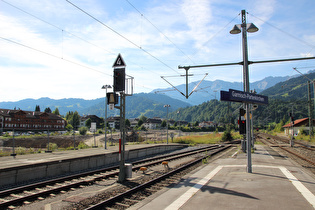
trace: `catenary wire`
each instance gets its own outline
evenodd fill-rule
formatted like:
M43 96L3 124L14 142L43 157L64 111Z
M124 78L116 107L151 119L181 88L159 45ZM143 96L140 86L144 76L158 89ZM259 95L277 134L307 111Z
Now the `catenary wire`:
M112 76L112 75L104 73L104 72L98 70L81 64L62 57L57 56L53 54L46 52L42 50L37 49L27 45L14 41L13 40L2 37L0 37L0 39L4 40L11 43L24 47L47 55L55 58L60 59L73 64L89 69L97 72L108 76Z
M115 53L111 52L104 48L89 41L77 35L59 27L47 21L32 14L31 13L24 10L11 3L6 2L5 0L1 0L1 1L18 10L30 16L47 24L57 29L62 31L62 35L64 36L64 31L72 36L77 38L82 41L86 42L86 43L91 45L102 50L103 50L112 55L116 55ZM160 76L159 74L136 63L131 61L127 61L133 64L138 66L139 67L157 75ZM62 50L62 58L63 56L63 48Z
M278 30L287 35L299 41L312 48L312 49L315 48L315 45L313 45L293 35L288 33L285 31L277 27L266 21L265 21L262 19L253 15L254 14L248 14L259 20Z
M176 70L174 69L164 62L146 50L139 46L135 43L115 30L110 27L98 19L87 12L70 1L68 0L66 0L67 2L82 12L96 21L116 34L130 43L144 52L162 64L173 71L179 74L181 74Z
M194 61L187 55L172 41L171 41L169 37L168 37L155 25L142 13L128 0L124 0L132 7L147 21L160 33L176 48L187 58L194 63Z
M219 30L216 32L218 33L216 33L205 42L197 49L193 52L195 53L192 53L192 57L196 56L202 48L203 47L205 46L213 39L219 34L233 22L240 14L240 13L236 16L224 26ZM185 63L187 61L186 59Z

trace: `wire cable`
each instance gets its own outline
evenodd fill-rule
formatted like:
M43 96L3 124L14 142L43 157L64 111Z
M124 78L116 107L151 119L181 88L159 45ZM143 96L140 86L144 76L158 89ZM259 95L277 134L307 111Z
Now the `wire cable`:
M216 32L218 33L216 33L205 42L197 49L196 49L192 55L193 57L197 54L198 54L202 47L206 46L207 44L219 34L237 18L240 14L240 13L236 16L223 27L219 30Z
M64 34L65 32L71 35L72 36L77 38L82 41L86 42L86 43L91 45L102 50L103 50L112 55L116 55L115 53L111 52L106 49L91 42L79 36L57 26L47 21L32 14L18 7L17 6L7 2L5 0L1 0L1 1L18 10L38 20L42 21L42 22L51 26L57 29L62 31L62 41L63 43L64 41ZM160 76L159 74L151 70L137 64L137 63L130 61L129 62L131 63L138 66L139 67L157 75ZM64 47L62 42L62 58L63 58L64 54Z
M52 57L63 60L76 65L92 70L97 72L108 76L113 76L108 74L107 74L103 72L90 67L84 65L70 60L66 59L62 57L57 56L53 54L40 50L26 45L3 37L0 37L0 39L2 39L6 41L23 47L39 52L43 54L45 54Z
M259 20L263 22L264 23L265 23L274 28L289 36L292 38L293 38L308 46L312 48L312 49L315 48L315 45L313 45L293 35L288 33L285 31L277 27L266 21L265 21L262 19L251 14L248 14Z
M194 63L194 61L187 55L172 41L156 26L147 18L146 17L146 16L137 9L129 0L124 0L132 7L147 21L160 33L176 48L185 56Z
M101 21L90 14L73 3L71 1L67 0L66 0L67 2L82 12L96 21L111 31L127 41L133 45L137 48L138 48L153 58L168 68L177 73L180 74L179 72L174 69L158 58L146 50L139 46L135 43L126 37L124 36L120 33L110 27Z
M70 32L65 30L65 29L60 28L60 27L53 24L47 21L32 14L12 4L5 1L6 0L0 0L3 2L13 7L18 10L22 11L22 12L27 14L28 15L45 23L57 29L62 31L62 33L65 32L79 39L80 39L80 40L92 45L105 51L109 53L114 55L115 54L111 52L106 49L94 44L93 43L88 41L88 40L82 38Z

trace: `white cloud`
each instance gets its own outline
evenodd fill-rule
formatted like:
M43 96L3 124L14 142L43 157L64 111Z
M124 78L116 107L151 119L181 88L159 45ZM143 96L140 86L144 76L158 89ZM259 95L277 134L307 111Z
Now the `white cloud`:
M140 14L124 1L94 1L75 0L71 1L129 40L126 40L63 0L50 1L7 0L11 3L65 30L61 30L13 8L0 1L0 36L56 56L57 58L0 39L0 70L16 80L14 84L8 80L0 85L0 89L9 87L10 91L0 92L2 98L13 98L20 93L19 98L45 96L56 98L69 97L96 98L105 95L100 88L103 84L112 84L112 65L117 55L121 53L127 64L127 73L135 77L135 90L149 92L148 88L153 89L170 86L159 77L185 72L178 69L177 65L184 65L236 62L242 60L241 47L241 36L228 34L233 25L241 22L239 17L226 26L243 8L249 11L248 22L254 22L261 30L257 33L248 35L249 57L253 60L260 60L303 56L307 53L314 54L312 47L308 46L267 24L271 23L282 29L294 20L290 33L309 43L314 43L315 37L314 32L310 29L303 31L299 23L303 18L304 13L299 13L295 3L294 8L284 0L251 1L213 0L199 0L149 1L143 2L131 1L144 16ZM241 81L241 68L237 66L232 68L218 68L194 69L192 73L201 75L208 72L207 79L212 80L219 79L231 81ZM263 68L251 68L251 78L258 78ZM265 76L277 74L267 68L263 70ZM181 84L185 82L183 78L174 78L174 84ZM307 18L311 19L312 13L308 6ZM309 21L309 28L314 28L313 23ZM64 59L72 60L75 64L67 62ZM280 69L278 74L285 74ZM195 75L191 80L198 80ZM164 37L165 34L173 43ZM154 26L149 23L146 18L152 22ZM185 56L177 47L184 51ZM190 56L193 60L188 59L186 55ZM281 10L285 4L286 10ZM281 16L287 17L282 21ZM82 37L84 41L75 36ZM76 35L70 35L67 31ZM203 46L206 41L210 42Z

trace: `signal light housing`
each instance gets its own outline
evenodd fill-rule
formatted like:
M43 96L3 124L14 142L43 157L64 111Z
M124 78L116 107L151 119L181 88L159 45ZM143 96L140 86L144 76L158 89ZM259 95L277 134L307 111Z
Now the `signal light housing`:
M114 92L118 92L126 90L125 89L125 68L115 68L114 71L114 77L113 75L114 80L113 85L114 83L113 88L114 86Z

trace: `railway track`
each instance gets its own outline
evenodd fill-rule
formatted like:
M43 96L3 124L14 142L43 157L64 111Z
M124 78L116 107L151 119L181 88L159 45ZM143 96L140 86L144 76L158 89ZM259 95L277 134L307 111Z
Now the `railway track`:
M93 201L97 203L95 204L88 203L85 207L82 203L81 206L75 206L76 209L96 210L99 209L126 209L135 204L141 201L148 196L180 180L182 176L183 176L198 166L203 162L201 161L209 156L214 155L223 151L232 146L227 144L227 146L221 147L213 150L208 154L198 158L171 171L154 178L144 183L138 184L125 191L109 195L107 195L109 198L105 200L103 198Z
M295 142L295 144L292 148L288 139L285 139L278 136L273 136L269 134L263 134L261 133L257 135L258 139L267 145L274 148L279 148L283 151L284 151L286 155L294 160L300 164L304 167L310 169L315 175L315 153L314 148L304 143L299 142Z
M16 206L27 204L34 201L39 200L45 199L45 197L55 196L60 193L64 193L70 190L74 190L78 188L82 188L89 185L101 180L108 179L112 177L118 176L119 172L119 165L115 166L83 173L78 174L60 178L32 184L1 191L0 192L0 209L14 208ZM193 150L164 155L160 156L132 162L133 167L132 168L133 171L137 171L142 167L149 167L154 165L159 164L164 161L170 161L202 153L205 153L219 148L220 149L224 147L220 145L213 145L206 147L200 148Z

